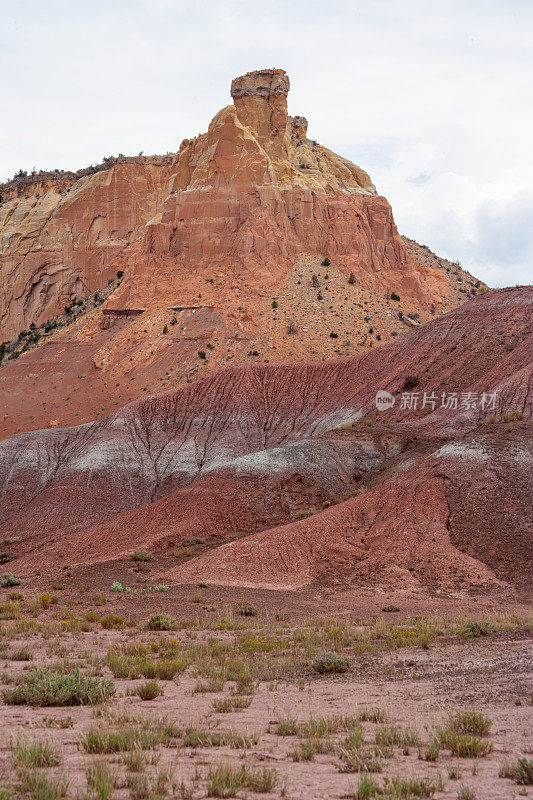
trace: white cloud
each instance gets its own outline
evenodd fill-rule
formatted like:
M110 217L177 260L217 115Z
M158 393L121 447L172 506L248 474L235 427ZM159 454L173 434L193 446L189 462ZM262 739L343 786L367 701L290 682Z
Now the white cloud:
M532 48L533 4L527 0L380 0L359 0L275 0L262 4L239 0L93 0L90 4L71 0L0 0L0 60L2 115L0 130L0 180L23 168L79 168L112 153L163 152L176 150L181 139L203 131L216 111L228 102L231 77L261 66L282 66L291 75L290 111L308 116L311 136L364 167L392 204L400 230L447 256L458 258L469 269L495 286L528 280L531 260L531 195L533 160L531 147L533 66Z

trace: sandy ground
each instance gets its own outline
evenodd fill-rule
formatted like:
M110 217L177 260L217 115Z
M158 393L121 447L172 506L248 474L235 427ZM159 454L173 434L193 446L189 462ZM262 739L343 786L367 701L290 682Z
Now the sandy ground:
M531 632L523 628L465 641L448 637L439 639L427 649L411 647L353 656L347 674L323 677L301 667L281 681L261 681L256 687L249 707L223 714L213 711L213 700L231 696L235 686L230 682L218 692L194 692L197 681L194 665L173 680L160 682L164 695L148 702L127 694L143 681L115 679L116 695L101 707L46 708L0 705L3 726L0 738L0 771L4 784L17 779L11 746L18 739L52 741L59 749L63 764L43 772L69 777L68 797L81 798L86 791L85 771L92 759L79 745L82 735L92 726L103 728L123 713L155 720L163 716L183 728L190 724L206 729L257 733L258 742L243 750L224 747L186 747L178 740L170 746L157 746L155 763L145 767L146 776L169 769L174 787L162 794L150 793L148 797L207 797L207 775L212 766L226 761L276 769L279 781L275 789L261 797L285 797L294 800L319 800L354 796L360 777L339 770L338 744L346 734L332 734L333 752L316 755L312 761L294 761L291 754L298 745L297 737L277 735L275 721L289 715L303 722L314 716L357 714L364 709L382 708L387 722L417 730L423 743L429 742L434 726L441 724L449 711L471 708L491 716L493 753L477 760L453 757L443 749L434 763L419 759L416 745L404 753L399 746L384 760L383 772L374 776L379 785L389 776L441 776L443 788L430 795L437 800L459 797L463 787L470 787L476 800L500 800L526 795L527 789L497 775L504 759L533 753L533 685L531 671ZM214 637L228 643L238 634L232 631L179 630L175 633L152 633L140 628L111 631L94 628L74 634L25 633L2 637L1 668L4 683L34 666L56 664L61 657L85 667L104 656L108 648L129 642L174 639L181 648ZM142 797L129 788L121 754L94 757L108 762L117 779L112 798ZM363 728L366 741L373 743L380 724L364 721ZM32 652L33 662L15 661L11 656L24 646ZM259 796L247 789L236 792L239 798ZM101 664L96 674L111 678L108 667ZM70 728L55 727L60 720L69 720ZM453 767L461 774L457 779L448 777Z

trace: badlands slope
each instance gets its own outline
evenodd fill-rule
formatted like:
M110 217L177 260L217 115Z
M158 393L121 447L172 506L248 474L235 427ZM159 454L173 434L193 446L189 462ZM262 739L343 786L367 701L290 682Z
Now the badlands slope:
M532 560L531 518L533 299L531 287L485 292L462 307L369 353L337 361L290 364L248 364L222 370L193 384L136 401L91 423L72 428L22 433L0 443L1 526L18 574L28 574L44 562L59 570L66 562L73 568L127 558L134 549L166 554L195 538L201 541L201 550L182 554L159 575L167 583L194 583L201 579L214 584L284 589L370 587L463 595L471 593L523 598L531 590ZM373 403L378 390L386 390L397 400L392 408L379 412ZM457 407L441 408L442 393L457 392ZM418 408L401 408L412 392L418 394ZM424 392L435 400L422 408Z

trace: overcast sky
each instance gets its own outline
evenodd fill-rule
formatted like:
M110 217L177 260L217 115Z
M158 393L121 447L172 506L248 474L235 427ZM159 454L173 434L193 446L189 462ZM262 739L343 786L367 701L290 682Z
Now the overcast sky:
M399 231L429 246L437 253L456 260L494 287L533 281L533 0L283 0L59 0L0 0L0 180L9 179L19 168L79 169L112 154L162 153L177 150L182 139L205 131L213 115L230 101L230 79L252 69L275 66L286 69L292 81L288 112L309 118L309 136L367 169L379 191L391 201Z

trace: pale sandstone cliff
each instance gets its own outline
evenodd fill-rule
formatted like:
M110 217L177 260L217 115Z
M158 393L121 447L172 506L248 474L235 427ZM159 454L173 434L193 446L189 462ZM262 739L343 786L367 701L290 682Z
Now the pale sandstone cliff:
M163 157L133 159L117 159L109 168L96 171L86 170L79 178L73 173L29 176L6 184L0 190L4 200L0 205L0 341L9 341L32 322L37 324L57 314L72 296L83 297L105 284L114 274L110 261L128 244L141 236L146 223L159 209L166 192L171 159Z

